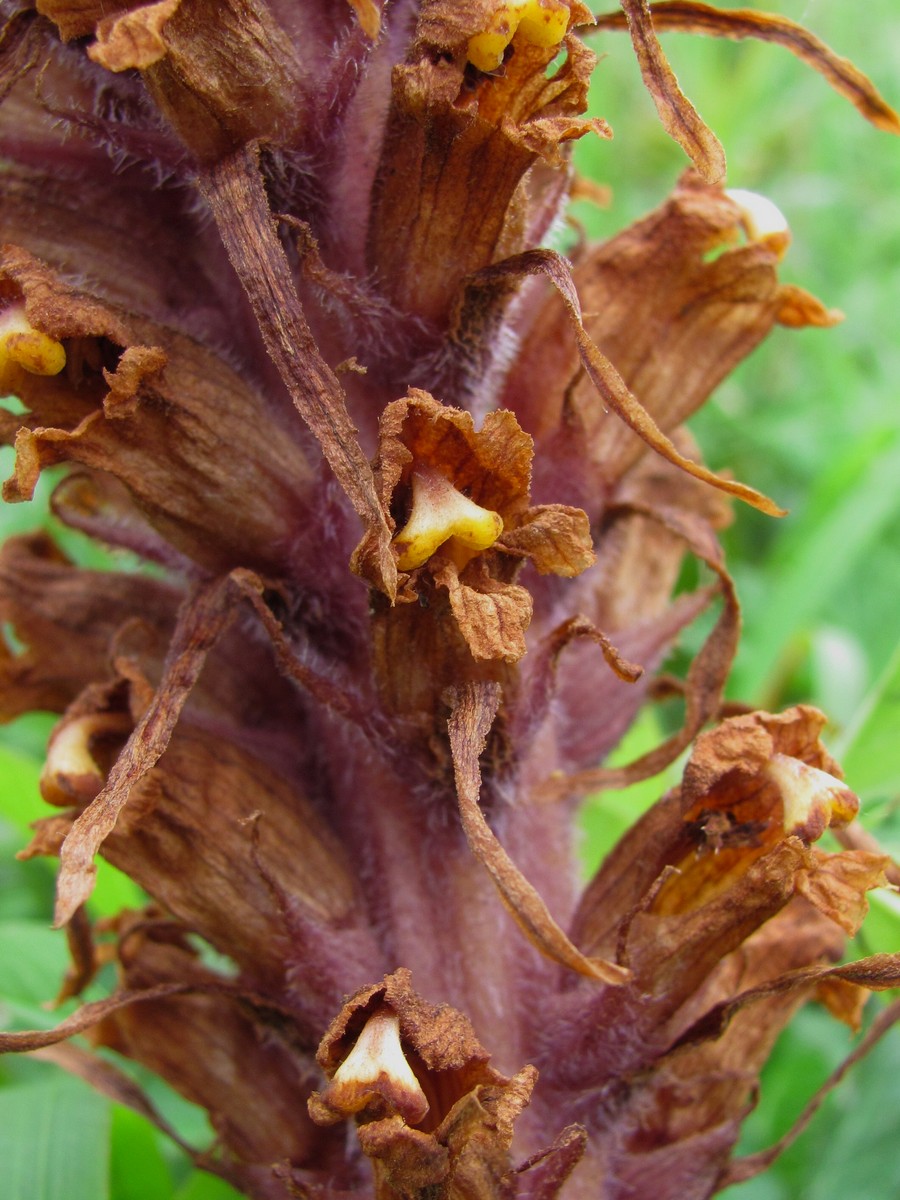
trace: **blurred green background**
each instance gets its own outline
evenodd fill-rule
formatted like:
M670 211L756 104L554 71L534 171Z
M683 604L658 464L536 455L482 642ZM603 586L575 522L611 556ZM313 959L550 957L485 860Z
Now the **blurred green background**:
M786 215L795 238L780 273L846 314L834 330L779 330L729 378L691 424L708 463L760 488L791 511L775 522L741 505L723 540L744 607L744 634L728 692L733 698L776 709L801 699L819 705L831 718L828 740L863 802L864 822L894 854L900 852L900 216L900 141L872 128L821 80L780 47L668 35L662 41L683 88L722 140L729 162L728 184L769 195ZM900 1032L896 1031L829 1097L808 1131L765 1176L727 1191L727 1200L895 1200L900 1194L899 1119L895 1096L900 1054ZM593 110L610 121L615 139L578 143L575 162L585 175L612 188L612 204L605 211L581 201L572 210L592 237L606 237L659 203L684 167L684 158L659 129L624 34L602 34L590 43L604 58L593 77ZM742 1150L755 1151L777 1140L855 1041L849 1031L811 1004L782 1037L764 1074L759 1105L746 1124ZM900 11L895 0L873 0L862 7L831 0L781 0L778 4L747 6L797 19L865 71L894 106L900 105ZM675 769L664 778L589 800L584 812L586 863L593 868L624 829L678 775ZM892 893L878 892L851 958L872 950L900 951L900 904ZM666 714L646 713L618 754L624 761L654 743ZM684 662L703 634L698 628L675 657Z
M741 507L724 540L745 610L745 635L730 687L733 697L775 708L803 698L821 706L833 720L829 740L864 802L865 821L891 851L900 852L900 408L897 397L900 364L900 141L871 128L817 76L778 47L667 35L664 43L684 89L725 144L731 185L760 191L775 200L788 217L795 238L781 274L847 314L836 330L776 331L691 423L709 463L759 487L792 511L778 522ZM225 1200L233 1191L196 1171L139 1117L107 1102L48 1064L10 1056L0 1059L0 1155L3 1200ZM50 721L37 715L0 730L0 1028L54 1025L68 1009L48 1011L66 962L64 939L46 928L52 904L52 867L46 862L17 863L14 858L40 808L35 785ZM727 1192L729 1200L893 1200L900 1194L896 1085L900 1064L900 1032L888 1037L827 1101L808 1132L766 1176ZM594 77L593 106L614 127L615 141L578 143L578 170L613 189L612 204L604 211L580 201L572 210L592 237L608 236L661 201L686 163L662 132L635 66L627 35L603 34L591 42L604 58ZM810 1005L782 1038L764 1076L760 1105L747 1124L743 1150L758 1149L779 1138L817 1086L854 1044L850 1032ZM900 11L895 0L853 5L833 0L782 0L777 11L804 23L868 73L895 107L900 105ZM588 801L584 814L586 870L595 865L622 831L674 776L669 776ZM876 949L900 951L900 902L879 892L853 955ZM153 1081L143 1080L161 1109L196 1145L210 1137L202 1114ZM130 882L106 867L91 904L97 916L138 898ZM1 513L3 536L47 522L45 485L34 503ZM639 721L619 755L628 758L658 739L667 715L650 712ZM66 544L84 565L101 566L110 557L69 534ZM703 634L701 627L687 637L679 655L685 660Z

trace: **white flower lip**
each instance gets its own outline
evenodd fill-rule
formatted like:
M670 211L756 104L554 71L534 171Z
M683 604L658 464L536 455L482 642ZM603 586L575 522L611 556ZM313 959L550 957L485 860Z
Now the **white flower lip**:
M742 215L742 222L748 238L752 241L766 243L780 259L784 256L791 241L791 234L787 219L775 203L767 197L749 190L738 188L725 189L725 195L740 208Z
M399 1018L386 1006L382 1006L369 1018L351 1051L335 1073L325 1096L331 1108L339 1108L348 1113L359 1112L374 1102L400 1115L410 1124L418 1124L429 1111L429 1105L421 1086L405 1057L400 1040Z
M835 777L798 759L776 752L768 762L765 773L780 790L783 804L783 821L786 834L798 836L808 842L817 840L827 827L845 825L855 817L858 810L858 800L854 793Z

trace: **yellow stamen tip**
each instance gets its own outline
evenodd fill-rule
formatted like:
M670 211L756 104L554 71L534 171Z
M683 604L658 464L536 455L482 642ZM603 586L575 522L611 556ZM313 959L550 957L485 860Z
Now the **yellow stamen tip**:
M26 317L23 304L15 304L0 315L0 377L4 374L10 365L14 364L33 374L50 376L60 373L66 364L65 350L61 343L33 327Z
M499 514L479 506L460 492L440 473L428 467L417 467L412 474L412 509L408 522L393 540L399 552L397 565L400 570L409 571L424 564L443 544L452 538L467 550L478 553L488 550L503 532L503 520Z
M790 244L791 235L787 219L775 203L763 195L744 189L726 189L725 193L741 210L742 223L747 236L752 241L760 242L768 246L779 259L783 258Z
M503 0L496 8L487 29L469 38L467 56L472 65L484 72L495 71L502 63L505 50L517 34L525 43L545 48L560 45L566 33L570 15L568 5L564 0Z

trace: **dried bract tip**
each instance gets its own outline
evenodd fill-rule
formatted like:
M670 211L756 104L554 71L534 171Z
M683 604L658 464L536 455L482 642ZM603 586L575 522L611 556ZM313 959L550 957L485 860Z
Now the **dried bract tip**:
M76 718L61 725L52 737L39 782L41 794L47 803L65 807L76 801L91 800L105 783L106 776L96 760L92 751L94 740L105 737L122 737L131 730L133 722L126 713L93 713Z
M763 195L744 189L726 189L725 193L741 210L742 224L748 238L752 241L764 243L781 260L786 253L791 241L791 235L787 220L775 203Z
M812 767L796 758L775 753L768 762L766 772L781 792L784 811L784 827L787 834L797 836L808 842L817 840L826 828L844 826L857 815L859 804L857 797L835 777L822 770Z
M570 14L569 5L561 0L503 0L495 9L487 29L469 38L467 56L472 65L484 72L494 71L501 66L507 48L516 35L526 44L547 48L559 45L566 34Z
M409 1124L414 1125L422 1121L430 1107L421 1087L406 1059L400 1041L399 1019L391 1009L383 1005L368 1019L353 1048L335 1073L327 1088L320 1094L314 1094L309 1103L311 1117L319 1124L331 1124L366 1110L375 1118L398 1114Z
M409 519L392 543L401 553L397 564L400 570L409 571L424 564L444 543L451 542L451 553L461 548L464 560L456 563L461 568L475 554L487 550L497 541L503 530L503 519L498 513L479 506L460 492L446 478L433 468L422 466L412 472L412 507Z
M366 36L373 42L377 40L381 31L381 13L379 5L373 0L347 0L355 13L361 27Z
M0 382L6 384L9 369L17 366L32 374L51 376L62 372L66 362L66 354L62 344L34 327L26 317L24 305L17 303L6 309L0 316Z

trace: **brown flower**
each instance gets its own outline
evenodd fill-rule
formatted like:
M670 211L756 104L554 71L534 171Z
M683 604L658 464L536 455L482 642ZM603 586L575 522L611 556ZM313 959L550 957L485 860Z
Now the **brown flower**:
M526 652L525 634L532 616L531 595L515 580L523 563L530 560L539 572L573 577L595 561L587 520L580 510L561 505L531 506L528 499L533 444L509 412L490 413L477 433L470 413L443 406L427 394L415 391L388 406L382 415L376 476L382 503L398 530L391 539L401 580L396 607L382 607L376 634L382 647L377 664L388 693L411 712L432 708L444 686L468 677L479 663L515 663ZM410 674L408 663L394 654L393 646L400 640L422 646L423 678ZM357 569L364 573L365 542L357 552Z

